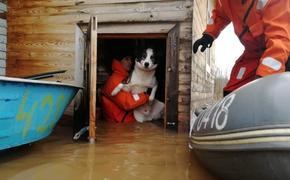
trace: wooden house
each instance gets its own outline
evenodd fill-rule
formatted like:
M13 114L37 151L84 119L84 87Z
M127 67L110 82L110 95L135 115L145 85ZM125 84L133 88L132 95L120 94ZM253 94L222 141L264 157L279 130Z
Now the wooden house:
M158 76L160 99L166 103L165 126L182 127L190 121L190 109L211 100L213 95L213 82L215 69L214 60L211 52L192 54L192 45L194 40L200 36L206 24L210 2L206 0L10 0L8 4L7 18L8 22L8 44L6 76L21 77L44 72L65 69L66 73L56 77L59 81L83 84L87 81L83 72L85 68L84 61L86 57L86 47L90 18L95 17L94 31L97 39L95 43L96 62L93 73L96 73L96 94L109 73L109 65L116 50L126 46L139 46L148 42L160 48L163 55Z

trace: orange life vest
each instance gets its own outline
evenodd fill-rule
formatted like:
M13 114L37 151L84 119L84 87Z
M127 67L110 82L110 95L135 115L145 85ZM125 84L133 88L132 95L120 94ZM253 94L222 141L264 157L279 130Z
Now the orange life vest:
M290 17L290 0L277 0L216 0L216 4L208 23L207 27L204 33L208 34L216 38L224 28L227 25L231 22L233 23L235 32L246 49L238 60L232 70L230 79L227 85L224 89L226 91L231 91L255 79L257 75L260 76L264 76L285 71L285 67L290 51L290 25L289 21Z
M128 73L122 66L120 62L116 60L113 60L112 65L113 74L108 78L103 88L102 89L102 96L101 98L102 102L102 106L105 117L108 120L116 122L131 122L135 121L133 114L133 110L138 107L144 104L148 101L149 96L148 95L144 93L138 94L138 98L134 98L132 94L128 92L122 90L117 94L115 96L111 96L112 91L121 83L127 79L129 74Z

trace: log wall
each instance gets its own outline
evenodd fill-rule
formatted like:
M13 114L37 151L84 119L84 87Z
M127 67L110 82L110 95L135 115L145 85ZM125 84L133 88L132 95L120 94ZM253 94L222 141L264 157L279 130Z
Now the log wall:
M201 93L201 100L208 91L191 90L191 88L197 89L204 85L211 87L211 78L203 84L199 83L203 78L204 70L202 60L194 62L192 67L192 28L199 31L203 28L204 24L201 17L203 7L205 0L197 0L196 2L191 0L12 0L7 3L9 8L8 15L8 58L6 71L8 76L19 77L55 70L66 69L68 72L57 77L64 82L74 82L75 56L75 24L80 21L88 22L91 14L95 14L98 18L99 28L102 29L102 24L112 26L116 26L122 24L143 24L151 23L157 28L161 25L179 23L180 30L179 59L179 76L178 117L180 121L188 121L190 112L190 102L194 101L199 98L190 99L191 93L197 96ZM193 11L193 4L198 7L198 11ZM145 24L143 30L147 28L149 33L150 29ZM160 33L164 32L161 27ZM190 83L192 78L194 84ZM201 54L200 59L204 58ZM194 19L193 16L198 15Z

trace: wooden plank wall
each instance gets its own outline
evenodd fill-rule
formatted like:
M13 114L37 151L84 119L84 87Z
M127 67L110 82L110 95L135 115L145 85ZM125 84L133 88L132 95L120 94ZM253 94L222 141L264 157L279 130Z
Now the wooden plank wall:
M215 74L217 70L215 66L215 59L214 48L215 50L214 43L211 49L207 49L205 53L201 53L200 51L196 54L192 56L192 73L191 77L192 81L191 86L191 110L192 110L203 105L212 103L213 101L214 82ZM192 37L193 39L193 43L202 36L202 34L205 29L207 22L208 3L212 0L194 0L193 17L193 33ZM209 65L207 68L207 64Z
M6 49L7 40L7 22L6 18L7 8L7 0L0 0L0 76L5 76L6 74L6 61L7 57L6 52L7 47Z
M7 75L16 77L58 69L65 69L69 71L60 77L65 82L74 82L74 66L75 52L74 26L76 22L81 21L88 22L91 14L97 15L99 23L114 24L139 22L137 23L160 23L169 22L180 23L179 72L179 92L178 105L179 120L188 122L190 109L191 65L192 29L192 0L48 0L13 0L8 2L9 9L8 14L8 43L9 41L8 50Z

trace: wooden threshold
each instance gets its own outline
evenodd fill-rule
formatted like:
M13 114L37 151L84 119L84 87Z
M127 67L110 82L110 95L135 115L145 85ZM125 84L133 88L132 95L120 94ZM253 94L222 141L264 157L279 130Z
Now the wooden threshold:
M115 34L98 34L98 38L101 39L165 39L167 38L167 34L161 33L147 34L131 33L123 34L125 33L119 34L113 33Z

